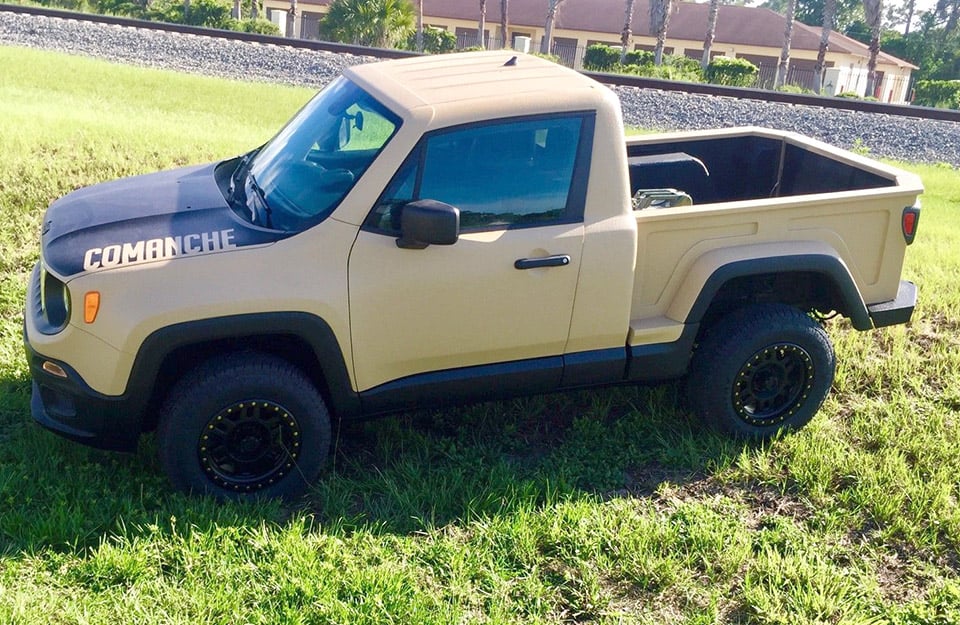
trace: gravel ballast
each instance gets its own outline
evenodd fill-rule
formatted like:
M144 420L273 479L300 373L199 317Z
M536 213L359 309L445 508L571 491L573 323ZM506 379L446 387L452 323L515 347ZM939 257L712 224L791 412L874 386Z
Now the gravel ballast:
M316 87L326 84L346 67L375 60L371 57L291 48L215 38L0 11L0 44L49 49L123 62L231 78ZM806 106L627 87L614 87L622 103L626 124L658 130L688 130L753 125L798 132L840 147L866 149L870 155L916 162L943 162L960 168L960 123Z

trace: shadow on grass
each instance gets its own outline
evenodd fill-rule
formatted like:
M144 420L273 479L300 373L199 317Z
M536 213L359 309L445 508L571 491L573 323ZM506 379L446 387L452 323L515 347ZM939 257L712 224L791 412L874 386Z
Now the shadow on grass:
M542 507L574 498L650 497L664 483L680 485L700 480L738 455L743 446L705 431L678 407L679 388L676 384L653 387L628 387L548 395L444 410L424 411L358 424L340 427L330 469L304 500L292 506L274 502L227 504L175 494L160 471L153 436L145 436L136 455L101 452L66 441L33 425L29 415L29 386L25 380L0 380L0 556L45 551L81 553L117 535L132 540L146 533L169 532L186 527L202 532L227 527L255 527L265 523L283 524L307 513L329 534L359 532L404 534Z
M342 428L331 475L316 486L310 502L312 511L325 523L347 530L375 527L382 531L402 534L552 504L558 501L586 497L597 499L650 496L664 484L682 485L701 480L717 468L726 466L743 449L743 445L701 429L699 423L679 408L679 383L652 387L628 387L547 395L441 411L428 411Z

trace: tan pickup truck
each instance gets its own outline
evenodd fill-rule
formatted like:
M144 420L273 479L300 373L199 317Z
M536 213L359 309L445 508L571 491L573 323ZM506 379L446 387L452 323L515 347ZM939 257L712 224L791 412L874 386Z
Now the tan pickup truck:
M32 411L38 423L74 440L108 449L133 449L141 433L156 428L162 463L176 487L227 497L296 495L318 476L329 454L331 422L415 408L592 386L686 378L690 405L710 425L740 436L765 437L810 421L832 385L835 361L822 321L837 312L861 330L909 321L917 289L900 278L904 254L918 227L920 182L916 176L797 135L755 128L625 138L619 103L611 90L575 72L532 56L487 52L408 59L353 67L313 98L268 144L231 160L101 184L74 192L50 205L43 222L42 253L28 292L25 340L34 381Z

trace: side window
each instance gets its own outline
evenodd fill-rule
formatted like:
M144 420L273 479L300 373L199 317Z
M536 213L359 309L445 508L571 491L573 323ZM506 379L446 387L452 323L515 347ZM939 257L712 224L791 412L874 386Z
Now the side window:
M402 207L406 204L415 200L414 189L419 168L421 149L417 148L408 157L387 187L385 192L365 221L364 227L395 236L400 235L400 215Z
M581 115L520 120L457 128L429 135L411 154L395 176L368 219L366 226L391 235L399 233L399 213L403 205L414 200L431 198L460 208L462 231L543 225L580 219L582 210L582 198L575 198L575 172L587 165L578 163L585 118Z

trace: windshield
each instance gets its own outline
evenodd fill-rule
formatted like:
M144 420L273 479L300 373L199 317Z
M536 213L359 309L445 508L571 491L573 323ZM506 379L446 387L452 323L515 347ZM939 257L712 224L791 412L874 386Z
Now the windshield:
M357 86L341 77L320 92L266 145L257 153L250 165L244 183L244 200L254 222L272 228L289 231L301 230L326 218L354 185L400 126L399 118Z

